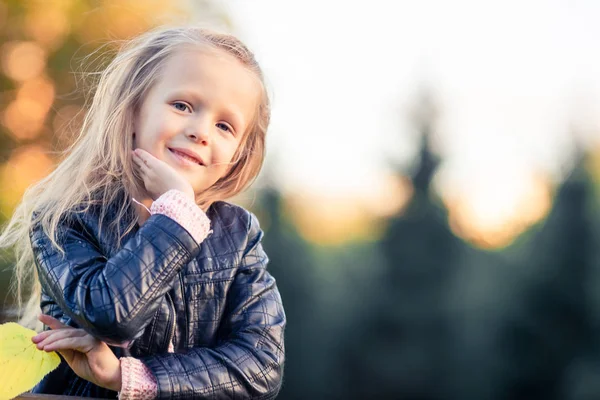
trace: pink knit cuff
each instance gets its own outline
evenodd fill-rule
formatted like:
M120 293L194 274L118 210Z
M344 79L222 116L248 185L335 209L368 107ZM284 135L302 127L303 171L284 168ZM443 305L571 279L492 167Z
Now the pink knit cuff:
M122 376L122 385L121 390L118 395L119 400L151 400L157 397L158 391L156 380L149 368L141 361L135 358L129 357L121 357L120 361Z
M210 220L202 209L188 196L178 190L172 189L163 194L153 202L149 210L151 214L162 214L169 217L177 222L188 231L199 244L212 232L210 229Z

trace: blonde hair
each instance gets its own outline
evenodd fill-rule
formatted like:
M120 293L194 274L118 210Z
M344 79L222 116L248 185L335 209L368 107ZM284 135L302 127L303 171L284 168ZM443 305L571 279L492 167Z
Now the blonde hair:
M262 166L265 152L265 138L270 116L270 106L262 72L252 53L236 37L195 27L157 28L125 43L111 62L101 73L95 93L78 135L55 170L42 180L29 188L0 236L0 248L14 248L16 263L12 285L18 308L17 315L21 324L32 327L37 326L41 289L29 236L30 227L39 223L56 248L64 254L63 250L57 242L57 225L68 212L85 212L92 205L102 204L101 222L109 205L116 205L116 214L109 227L117 228L119 221L128 216L132 221L123 232L117 232L119 240L139 223L131 198L141 179L134 171L131 158L134 115L145 95L155 82L168 57L183 45L202 46L223 51L235 57L260 80L262 91L256 113L242 139L227 173L208 189L199 195L195 201L204 209L215 201L230 198L247 188L257 176ZM116 199L126 199L120 205ZM29 300L22 299L25 292Z

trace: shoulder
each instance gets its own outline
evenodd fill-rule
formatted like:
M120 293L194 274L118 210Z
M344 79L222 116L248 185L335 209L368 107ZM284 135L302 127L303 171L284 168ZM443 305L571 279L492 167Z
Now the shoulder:
M49 228L51 219L53 218L51 211L39 209L32 213L29 229L29 234L31 239L34 240L47 237L48 233L47 231ZM79 228L81 221L77 214L73 212L65 212L60 217L55 226L55 230L56 238L59 239L64 235L66 231Z
M238 205L223 201L219 201L212 204L207 213L208 216L211 220L211 227L213 231L213 236L218 238L224 235L230 236L238 246L248 247L253 245L262 239L263 234L257 217L250 211Z
M60 231L75 229L96 232L99 226L104 226L113 223L117 220L117 216L121 216L123 220L116 221L122 224L130 221L133 216L133 208L124 214L119 212L123 207L126 194L121 190L116 190L116 194L110 203L105 203L102 199L100 195L96 195L82 203L74 204L60 212L56 225L56 229ZM50 203L42 206L33 212L30 225L30 232L35 231L39 231L43 225L50 226L50 221L57 217L57 207Z
M32 243L38 242L43 243L47 241L52 241L51 236L55 239L57 244L61 246L66 242L74 238L97 244L97 234L100 223L100 207L94 206L84 208L81 206L77 206L62 213L57 221L53 223L52 219L56 215L51 215L53 211L45 210L37 210L33 212L29 228L29 235Z

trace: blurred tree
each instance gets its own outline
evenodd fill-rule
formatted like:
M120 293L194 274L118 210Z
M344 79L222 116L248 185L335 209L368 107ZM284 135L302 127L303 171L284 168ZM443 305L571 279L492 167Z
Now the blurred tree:
M278 399L301 399L318 397L320 386L324 384L322 373L326 356L322 351L323 342L318 330L320 314L315 301L315 290L310 287L315 282L314 263L309 246L298 233L284 210L284 203L280 192L272 187L266 187L260 194L260 205L257 213L266 233L262 243L269 258L268 269L276 279L286 311L287 323L285 334L286 358L283 387Z
M418 105L417 123L421 137L421 146L418 161L411 176L414 188L414 195L404 212L391 218L380 245L386 266L374 288L371 299L363 299L371 304L369 311L358 320L357 333L352 339L343 361L349 371L348 384L349 395L362 398L443 399L447 393L446 375L451 366L449 358L451 342L447 305L448 285L455 271L455 261L462 244L452 233L449 227L445 210L433 195L432 180L440 160L431 151L431 135L435 120L435 110L430 98L426 94Z
M581 361L598 356L598 332L591 314L590 288L587 282L595 275L598 267L593 260L593 247L594 221L590 213L593 196L592 181L584 166L585 157L579 154L575 168L558 190L554 206L549 216L531 239L527 258L520 268L528 268L534 271L522 288L522 292L498 337L499 348L505 355L505 369L500 372L502 381L497 398L514 400L538 398L542 399L559 399L572 398L574 392L590 394L589 388L573 387L572 382L580 382L577 371ZM600 392L596 384L596 392L590 398L599 398Z

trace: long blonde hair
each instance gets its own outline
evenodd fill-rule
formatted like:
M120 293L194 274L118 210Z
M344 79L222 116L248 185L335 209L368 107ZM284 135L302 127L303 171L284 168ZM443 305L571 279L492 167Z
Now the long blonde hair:
M170 55L183 45L207 46L231 54L256 75L262 86L261 98L254 117L238 148L228 172L211 187L197 197L196 202L205 209L215 201L233 197L249 186L261 169L265 152L265 138L270 116L270 106L262 72L252 53L236 37L195 27L177 27L152 30L126 43L107 67L101 72L95 92L79 133L54 171L42 180L28 188L8 223L0 235L0 248L13 248L16 262L12 286L18 308L17 313L20 324L32 327L37 326L41 290L29 237L30 227L39 223L56 248L64 254L57 240L57 226L64 215L75 210L83 212L93 205L102 204L103 213L109 205L116 205L117 212L109 227L128 216L131 221L124 232L117 232L120 239L139 223L130 197L141 180L134 170L131 156L134 115L145 95L155 82L163 65ZM119 204L116 199L126 199Z

